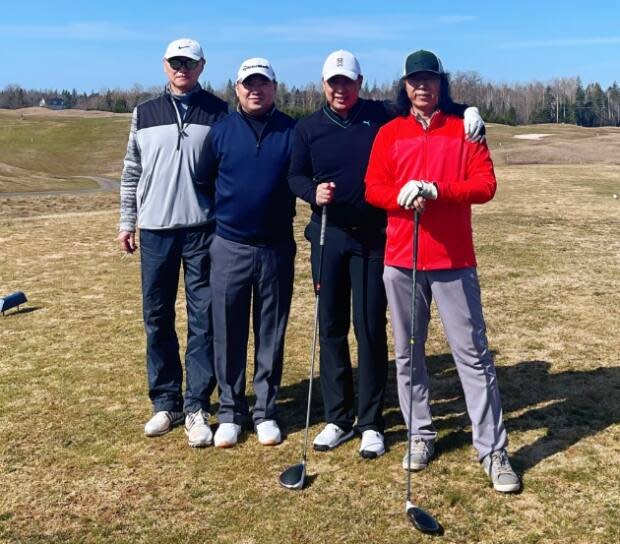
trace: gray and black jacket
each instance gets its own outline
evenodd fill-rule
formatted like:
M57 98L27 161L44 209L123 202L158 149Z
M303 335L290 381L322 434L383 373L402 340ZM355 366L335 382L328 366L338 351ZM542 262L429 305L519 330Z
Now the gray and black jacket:
M120 230L133 232L138 227L142 229L171 229L205 224L211 219L209 212L213 202L210 196L196 191L194 182L201 180L204 174L202 151L205 139L212 125L227 115L228 111L227 103L199 87L191 93L188 109L183 116L183 109L178 107L168 90L161 95L138 105L134 110L121 182Z

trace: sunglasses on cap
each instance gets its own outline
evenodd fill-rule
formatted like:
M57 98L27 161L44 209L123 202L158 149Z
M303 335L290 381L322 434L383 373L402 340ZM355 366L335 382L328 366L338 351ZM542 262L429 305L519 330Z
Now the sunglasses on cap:
M180 70L181 68L185 68L190 71L194 70L198 66L200 61L192 59L186 58L172 58L168 59L168 63L172 69L176 70Z

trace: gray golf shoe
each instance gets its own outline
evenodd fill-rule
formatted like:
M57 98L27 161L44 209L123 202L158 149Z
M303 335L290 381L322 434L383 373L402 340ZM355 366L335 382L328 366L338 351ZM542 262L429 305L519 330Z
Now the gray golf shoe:
M504 493L516 492L521 489L521 480L511 467L506 450L501 448L501 450L492 452L482 459L482 463L483 467L493 486L496 491Z
M420 436L413 436L412 438L410 451L407 454L406 452L402 462L402 466L404 470L408 470L409 466L409 454L411 457L410 467L411 471L417 471L425 469L432 458L434 451L434 441L424 441Z

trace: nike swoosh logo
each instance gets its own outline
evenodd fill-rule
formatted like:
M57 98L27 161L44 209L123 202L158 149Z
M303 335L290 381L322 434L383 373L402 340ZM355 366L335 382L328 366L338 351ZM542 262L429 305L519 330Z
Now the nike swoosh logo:
M187 48L191 46L187 45L185 46L178 46L179 49Z

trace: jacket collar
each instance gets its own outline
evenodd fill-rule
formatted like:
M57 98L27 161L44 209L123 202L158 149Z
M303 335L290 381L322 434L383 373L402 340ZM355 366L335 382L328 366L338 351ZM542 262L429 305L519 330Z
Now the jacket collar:
M173 98L183 99L189 96L190 102L197 93L202 90L200 83L197 83L195 87L186 93L179 94L175 94L170 91L169 83L165 85L164 93L168 95Z
M346 119L340 116L331 109L328 104L324 104L322 110L325 116L331 121L339 126L346 128L352 125L363 108L364 106L364 100L359 97L357 101L349 111L348 115Z

